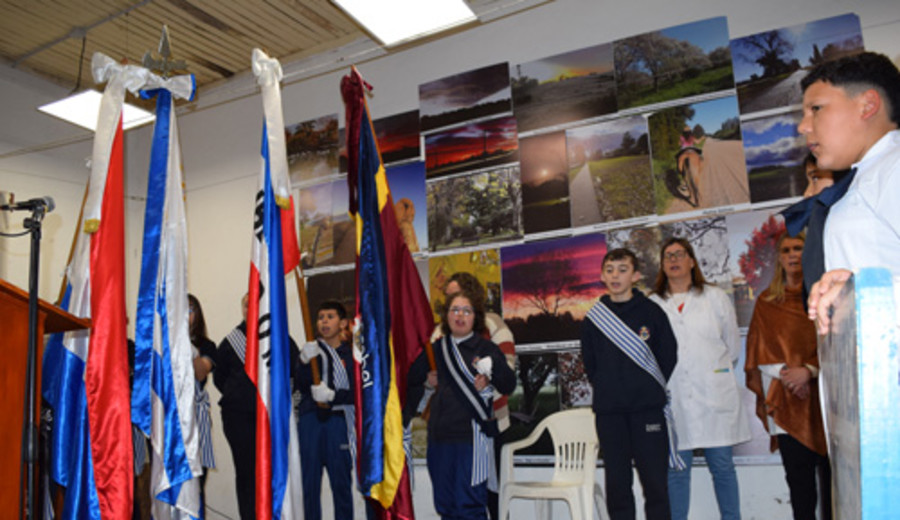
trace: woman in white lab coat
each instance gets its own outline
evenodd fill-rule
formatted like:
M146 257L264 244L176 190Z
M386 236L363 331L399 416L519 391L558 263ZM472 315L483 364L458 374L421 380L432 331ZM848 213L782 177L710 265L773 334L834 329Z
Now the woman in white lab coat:
M660 269L651 299L665 310L678 342L678 362L669 381L679 454L688 466L683 470L669 469L669 493L673 520L687 520L689 509L692 450L702 449L712 476L721 518L725 520L740 520L740 510L738 485L732 457L732 447L751 438L748 419L743 409L734 367L740 352L740 340L733 303L723 290L705 281L690 242L681 238L671 238L664 243L660 255Z

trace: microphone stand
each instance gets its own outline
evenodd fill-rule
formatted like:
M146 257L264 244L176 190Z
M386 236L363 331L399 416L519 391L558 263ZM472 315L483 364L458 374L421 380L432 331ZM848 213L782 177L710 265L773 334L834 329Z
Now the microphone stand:
M37 429L35 423L36 383L36 362L38 322L38 288L41 224L46 212L46 206L40 205L34 208L32 216L24 220L24 227L31 233L29 280L29 325L25 391L26 397L22 437L22 460L24 465L25 481L20 483L20 507L19 518L22 518L22 485L25 490L25 518L29 520L35 518L35 465L37 453Z

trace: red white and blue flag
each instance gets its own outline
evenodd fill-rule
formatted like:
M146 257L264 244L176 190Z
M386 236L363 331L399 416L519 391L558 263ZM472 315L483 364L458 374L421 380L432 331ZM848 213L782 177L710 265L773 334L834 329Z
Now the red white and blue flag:
M199 435L194 406L195 383L192 347L189 331L189 308L187 296L187 235L180 151L173 98L192 99L195 89L194 77L187 75L166 79L150 74L141 95L146 99L157 97L156 118L150 157L140 280L135 323L135 360L132 399L132 420L152 441L151 475L152 517L157 520L173 518L202 518L199 478L202 474L199 451Z
M429 303L411 255L397 225L394 207L364 96L364 82L354 67L351 74L343 78L341 86L346 112L348 159L349 208L357 229L356 332L354 339L356 388L357 468L360 490L371 499L378 518L413 519L414 515L406 456L403 443L402 407L405 401L406 379L410 366L428 340L434 325Z
M120 65L107 56L95 52L92 63L95 82L107 84L103 94L93 148L91 175L82 218L78 225L72 259L67 268L67 284L62 306L74 315L92 319L91 331L77 331L55 336L48 342L43 361L43 394L54 410L54 423L51 442L51 477L66 488L62 519L127 519L132 515L133 457L131 436L125 303L125 278L122 108L126 89L136 93L146 79L146 68Z
M299 451L290 375L291 361L284 275L294 269L299 260L289 181L280 90L282 71L278 61L270 58L258 48L253 50L252 67L261 88L265 116L261 149L261 172L255 207L247 319L246 373L257 388L256 457L256 519L263 520L299 517L301 509Z

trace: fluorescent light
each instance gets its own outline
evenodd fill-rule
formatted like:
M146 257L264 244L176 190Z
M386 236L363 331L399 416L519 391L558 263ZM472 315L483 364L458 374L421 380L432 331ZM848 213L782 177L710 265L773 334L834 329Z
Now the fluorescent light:
M473 21L478 18L463 0L332 0L340 7L363 26L385 46L392 46L399 43L422 37Z
M38 107L40 111L93 131L96 129L102 94L95 90L89 89L60 100ZM123 129L127 130L151 122L156 118L154 114L133 105L125 103L123 109Z

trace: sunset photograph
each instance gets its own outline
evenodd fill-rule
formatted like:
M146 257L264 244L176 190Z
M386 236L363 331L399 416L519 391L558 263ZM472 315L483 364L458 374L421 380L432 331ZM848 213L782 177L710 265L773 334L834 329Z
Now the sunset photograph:
M468 124L429 135L425 138L426 171L428 179L511 163L518 162L518 142L515 118L510 116L497 119Z
M419 106L421 131L424 132L482 118L511 112L511 98L508 63L505 62L456 74L419 85Z
M600 280L601 263L607 249L605 235L594 233L501 248L503 291L503 316L516 338L517 345L536 343L551 343L577 340L580 336L580 324L588 310L605 291L605 287Z

